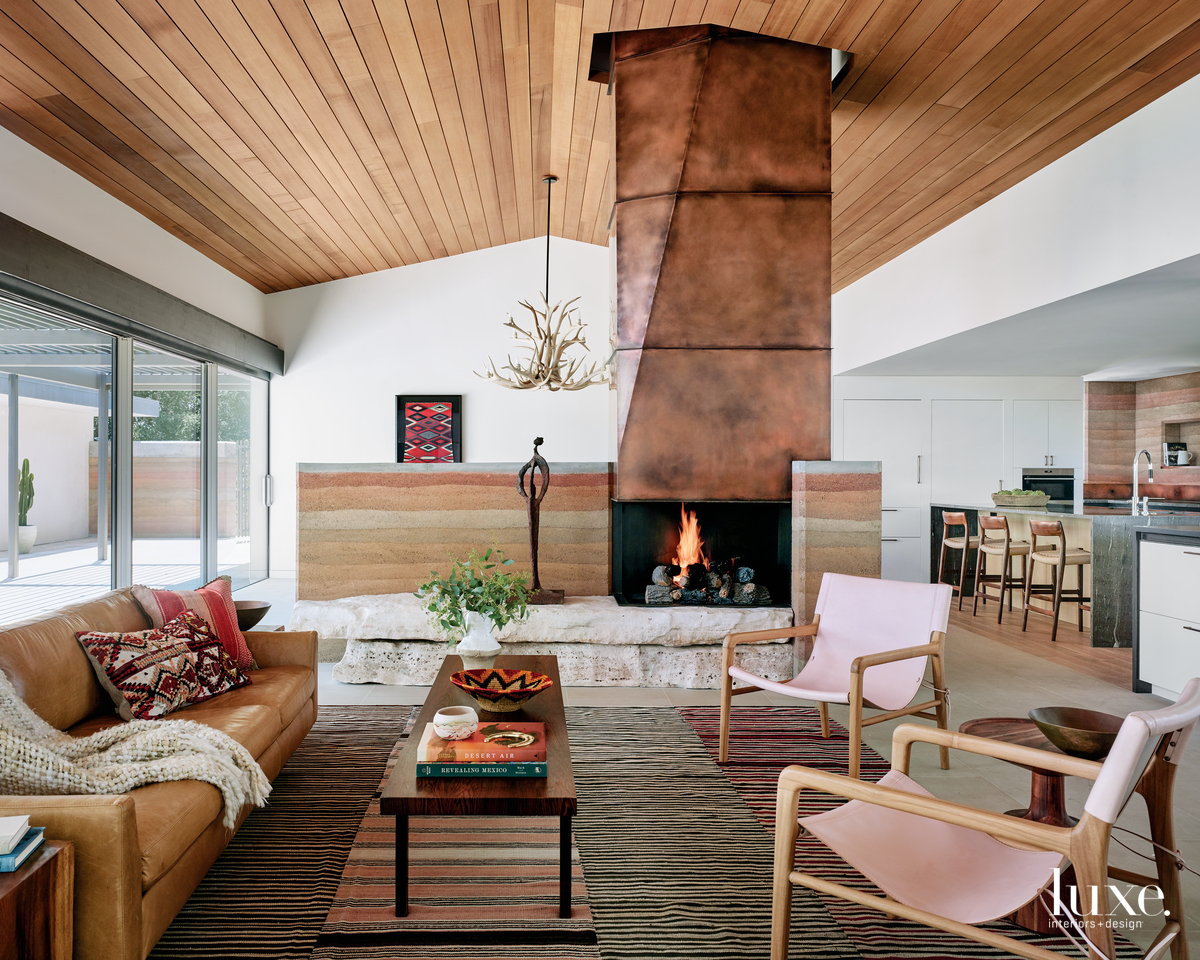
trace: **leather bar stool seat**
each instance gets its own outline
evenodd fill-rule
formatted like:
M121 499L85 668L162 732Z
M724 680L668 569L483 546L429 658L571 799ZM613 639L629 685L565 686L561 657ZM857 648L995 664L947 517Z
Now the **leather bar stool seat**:
M1026 572L1023 595L1023 633L1027 628L1029 612L1052 617L1051 642L1056 640L1060 606L1063 601L1077 604L1077 629L1083 631L1083 610L1090 610L1090 597L1083 594L1083 566L1091 563L1091 552L1085 549L1067 546L1064 530L1061 521L1030 520L1032 547L1029 566ZM1034 573L1039 566L1049 567L1052 579L1050 584L1033 584ZM1064 587L1066 568L1072 566L1076 568L1076 584L1073 589ZM1052 602L1052 610L1039 609L1031 601Z
M949 583L953 592L958 594L958 609L962 610L963 596L963 585L968 564L968 551L977 549L979 542L979 536L970 535L967 518L964 512L943 511L942 515L943 523L943 536L939 559L938 575L937 579L939 583L946 583L946 558L949 550L962 551L958 583ZM962 527L962 536L951 536L952 527Z
M980 599L986 605L990 589L997 589L998 612L997 623L1001 623L1004 607L1004 593L1008 593L1009 610L1012 611L1012 597L1014 589L1022 590L1027 579L1030 542L1012 540L1007 520L1004 516L985 516L981 514L978 518L980 537L977 553L974 600L972 615L976 615ZM988 574L986 570L986 559L989 555L1001 558L1000 573ZM1013 577L1013 558L1020 556L1022 563L1021 578Z

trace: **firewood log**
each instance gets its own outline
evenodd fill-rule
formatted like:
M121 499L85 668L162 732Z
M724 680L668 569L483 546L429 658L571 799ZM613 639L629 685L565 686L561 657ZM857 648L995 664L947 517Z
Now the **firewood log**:
M753 583L755 575L755 569L743 566L737 568L735 576L737 581L742 584Z
M669 586L656 584L647 586L646 590L645 601L647 605L666 604L670 604L672 600L671 594L673 589Z
M652 585L670 586L672 582L672 578L673 574L668 573L669 567L665 565L658 565L653 570L651 578Z

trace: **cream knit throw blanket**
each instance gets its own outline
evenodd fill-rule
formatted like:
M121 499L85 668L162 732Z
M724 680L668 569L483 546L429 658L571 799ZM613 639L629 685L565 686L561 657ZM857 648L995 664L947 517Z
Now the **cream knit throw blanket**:
M7 676L0 670L0 793L22 795L77 794L121 794L150 783L189 779L210 783L221 791L224 798L224 825L232 829L242 808L248 802L262 807L272 787L251 754L228 735L193 720L131 720L82 738L73 737L49 725L19 698Z

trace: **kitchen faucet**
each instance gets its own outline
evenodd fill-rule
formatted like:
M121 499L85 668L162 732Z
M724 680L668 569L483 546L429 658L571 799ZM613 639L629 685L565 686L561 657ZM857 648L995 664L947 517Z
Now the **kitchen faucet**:
M1153 463L1152 456L1148 450L1142 449L1135 457L1133 464L1132 513L1135 517L1139 515L1139 461L1144 453L1148 462L1148 470L1147 483L1153 483ZM1144 504L1141 515L1149 515L1148 504Z

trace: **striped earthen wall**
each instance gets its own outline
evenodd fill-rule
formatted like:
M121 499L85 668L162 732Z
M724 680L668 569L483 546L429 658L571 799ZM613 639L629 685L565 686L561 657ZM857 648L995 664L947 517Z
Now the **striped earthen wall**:
M830 572L877 578L881 576L881 463L876 461L793 461L792 466L792 606L797 623L811 623L823 573Z
M519 569L529 571L529 542L526 503L515 487L520 464L299 464L298 469L298 535L297 598L315 600L413 591L434 569L447 574L451 556L464 559L472 549L501 548ZM551 463L551 483L541 506L539 570L543 588L564 589L569 596L610 595L610 506L612 471L609 463Z
M1200 499L1200 466L1162 467L1162 443L1166 440L1180 440L1200 458L1200 372L1135 382L1085 382L1085 496L1128 498L1132 491L1132 461L1138 450L1149 450L1155 463L1155 484L1143 484L1139 492L1151 496L1172 499Z

